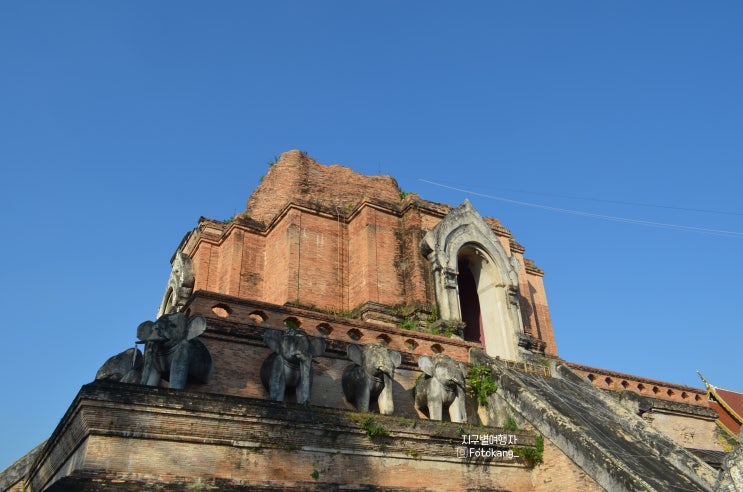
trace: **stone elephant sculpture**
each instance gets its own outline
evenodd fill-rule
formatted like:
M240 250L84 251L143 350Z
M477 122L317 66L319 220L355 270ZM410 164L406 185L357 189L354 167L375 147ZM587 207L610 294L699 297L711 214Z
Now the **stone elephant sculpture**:
M260 377L263 385L269 392L269 398L274 401L283 401L286 389L295 389L296 402L300 404L308 403L310 399L312 382L312 358L324 354L326 347L326 341L320 338L309 338L303 330L291 328L284 331L269 329L264 332L264 343L274 351L263 362L260 369Z
M350 403L355 404L358 411L365 412L369 411L370 402L377 401L380 414L391 415L394 411L392 388L395 369L401 365L401 354L396 351L389 350L382 346L370 344L362 346L351 344L347 347L347 356L354 364L347 366L342 375L342 387L345 398Z
M109 358L101 367L97 372L95 379L100 380L118 381L124 383L140 383L143 366L143 354L138 348L130 348Z
M170 389L184 389L189 377L204 383L210 379L213 366L212 356L206 346L196 338L206 330L206 320L200 316L187 317L182 312L162 315L155 322L147 321L140 324L137 331L138 343L145 343L144 357L141 384L159 386L161 379L168 380Z
M424 355L419 358L418 364L421 370L425 373L425 377L417 382L415 389L415 409L422 411L427 410L430 420L442 420L443 409L448 408L450 422L465 422L467 418L465 402L465 382L467 371L466 366L446 355L436 354L432 358Z

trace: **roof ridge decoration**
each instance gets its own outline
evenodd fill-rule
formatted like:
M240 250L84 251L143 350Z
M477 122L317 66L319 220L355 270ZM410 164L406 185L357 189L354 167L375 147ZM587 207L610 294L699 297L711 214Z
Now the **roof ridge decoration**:
M737 422L743 426L743 418L717 393L716 388L707 381L698 370L697 373L701 379L705 384L708 395L713 397Z

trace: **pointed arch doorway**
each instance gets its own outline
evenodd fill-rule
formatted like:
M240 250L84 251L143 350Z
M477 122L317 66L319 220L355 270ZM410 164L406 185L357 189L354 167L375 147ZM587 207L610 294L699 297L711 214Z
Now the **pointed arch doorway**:
M477 290L477 283L474 275L470 267L470 261L465 257L460 256L458 259L458 273L457 280L462 320L465 324L464 335L464 340L476 342L483 344L484 340L482 316L479 296Z
M438 225L426 233L421 242L421 253L431 262L437 306L442 320L463 321L467 324L464 335L465 340L481 343L488 355L514 360L519 360L518 339L523 330L520 311L515 297L510 294L518 289L518 261L508 254L490 227L467 201L446 215Z

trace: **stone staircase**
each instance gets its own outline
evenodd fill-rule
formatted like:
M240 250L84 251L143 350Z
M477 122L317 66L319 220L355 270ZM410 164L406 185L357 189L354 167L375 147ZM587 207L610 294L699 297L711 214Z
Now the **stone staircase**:
M564 365L554 367L552 377L526 373L507 368L502 361L491 358L473 349L472 362L492 366L498 386L498 392L490 398L504 400L602 486L611 491L709 491L713 489L717 474L712 468L653 428L642 419L601 392ZM502 402L494 401L492 407L497 407Z

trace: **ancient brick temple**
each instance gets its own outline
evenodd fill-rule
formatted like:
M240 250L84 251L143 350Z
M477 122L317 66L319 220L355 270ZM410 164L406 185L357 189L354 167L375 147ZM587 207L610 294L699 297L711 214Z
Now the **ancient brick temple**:
M48 441L0 474L0 490L443 490L551 491L580 490L713 490L724 454L733 443L728 434L722 440L716 412L708 405L705 391L567 362L559 358L540 270L499 220L481 216L467 200L456 208L402 192L390 176L363 176L343 166L320 164L298 150L283 154L249 198L245 211L227 222L203 218L177 247L157 323L145 323L136 331L147 347L143 356L131 350L106 363L95 382L85 385ZM349 367L369 345L384 347L396 367L393 378L372 377L370 385L384 383L380 397L367 388L369 412L346 389ZM436 421L434 390L422 393L423 383L434 384L424 362L446 360L462 368L469 390ZM151 359L154 332L183 325L185 358L202 353L203 372L184 365L184 389L171 389L158 371L175 381L176 365L170 366L174 347ZM287 338L303 340L312 362L265 363ZM301 391L283 391L295 384L309 389L305 405Z

